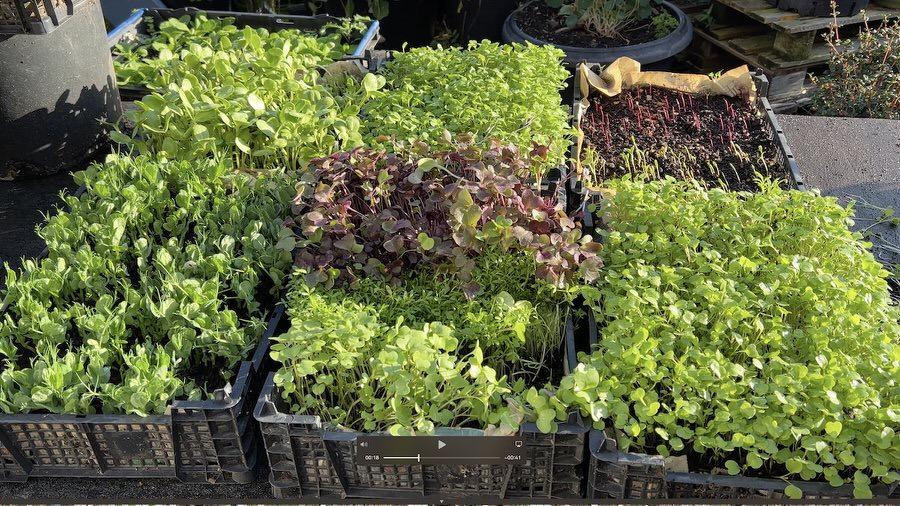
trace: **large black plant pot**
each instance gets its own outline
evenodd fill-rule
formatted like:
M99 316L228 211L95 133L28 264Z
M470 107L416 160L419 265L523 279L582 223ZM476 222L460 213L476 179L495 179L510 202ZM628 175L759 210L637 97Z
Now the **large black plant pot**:
M680 9L668 1L661 1L661 5L668 10L679 22L678 27L668 35L662 38L644 43L626 46L598 48L567 46L554 44L566 53L565 61L573 65L580 62L601 63L610 63L621 57L628 57L638 61L643 65L658 64L669 59L684 50L691 43L693 36L693 27L687 15ZM508 16L503 27L503 38L505 42L529 42L540 45L552 44L534 37L522 31L516 20L518 10Z
M117 121L121 113L121 105L106 34L105 24L99 0L88 0L80 5L66 22L47 34L0 35L0 179L39 177L82 166L85 161L108 149L108 125Z

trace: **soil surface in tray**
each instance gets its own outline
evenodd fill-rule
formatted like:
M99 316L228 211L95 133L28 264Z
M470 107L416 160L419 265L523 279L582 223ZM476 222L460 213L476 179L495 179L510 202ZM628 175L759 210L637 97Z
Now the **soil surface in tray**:
M581 28L567 29L564 18L558 15L558 9L551 8L542 0L538 0L526 6L516 14L516 21L519 27L527 34L540 40L560 45L589 48L600 48L619 47L638 44L651 41L656 39L653 28L648 19L634 24L621 31L620 37L604 37Z
M720 187L736 191L755 190L755 173L787 181L787 174L778 166L776 145L769 138L764 121L746 99L732 97L695 95L650 86L626 89L615 98L594 94L590 97L590 104L583 114L580 125L586 137L581 159L590 167L598 167L595 176L601 180L633 173L640 157L635 155L623 158L623 154L636 147L648 164L658 163L657 177L672 176L679 179L696 179L710 187Z

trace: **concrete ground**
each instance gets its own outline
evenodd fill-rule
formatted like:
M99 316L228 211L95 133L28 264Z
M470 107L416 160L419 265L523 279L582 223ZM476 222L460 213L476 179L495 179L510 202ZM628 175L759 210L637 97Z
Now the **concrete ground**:
M873 243L873 251L878 259L887 265L900 263L900 222L891 218L900 219L900 121L888 120L779 115L779 120L798 163L807 187L819 188L823 194L837 197L844 204L855 200L856 222L854 228L865 233Z

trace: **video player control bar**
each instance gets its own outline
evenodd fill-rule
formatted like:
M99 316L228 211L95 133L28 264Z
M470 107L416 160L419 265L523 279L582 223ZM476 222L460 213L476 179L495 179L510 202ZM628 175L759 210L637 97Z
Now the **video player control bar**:
M479 464L520 465L525 464L525 445L522 436L400 436L372 435L358 437L356 441L356 463L364 465L429 465L442 464L446 465Z

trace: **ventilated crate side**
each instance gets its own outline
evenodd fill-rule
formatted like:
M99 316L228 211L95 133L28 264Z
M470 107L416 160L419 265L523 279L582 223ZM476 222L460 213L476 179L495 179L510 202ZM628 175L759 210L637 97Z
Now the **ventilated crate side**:
M283 310L279 308L275 312L252 360L241 363L233 385L214 392L214 399L203 401L174 401L167 414L144 417L128 415L99 415L11 414L0 415L0 481L23 481L32 476L61 477L174 478L186 482L209 483L245 483L253 480L260 455L257 427L253 421L251 409L264 375L263 364L268 348L268 339L274 332Z
M608 441L604 433L598 430L592 430L589 437L589 446L591 455L588 479L588 499L657 499L666 497L665 465L662 458L645 455L625 453L609 449L607 445Z
M260 424L270 465L270 480L275 496L281 498L323 497L334 496L364 498L401 499L486 497L507 498L566 498L581 497L582 474L580 469L584 461L584 437L587 430L579 424L562 424L561 429L578 432L563 434L542 434L532 427L524 429L526 458L523 465L362 465L356 462L356 439L359 433L334 431L323 428L317 417L288 415L279 412L273 401L274 385L271 375L261 395L256 414Z
M854 500L852 485L843 485L839 487L833 487L826 482L816 481L789 480L749 477L741 475L734 476L698 473L667 472L667 489L669 498L694 498L733 499L749 498L773 500L785 500L789 498L783 492L788 485L793 485L801 489L805 500ZM897 485L874 484L872 488L873 496L887 498L896 493Z

